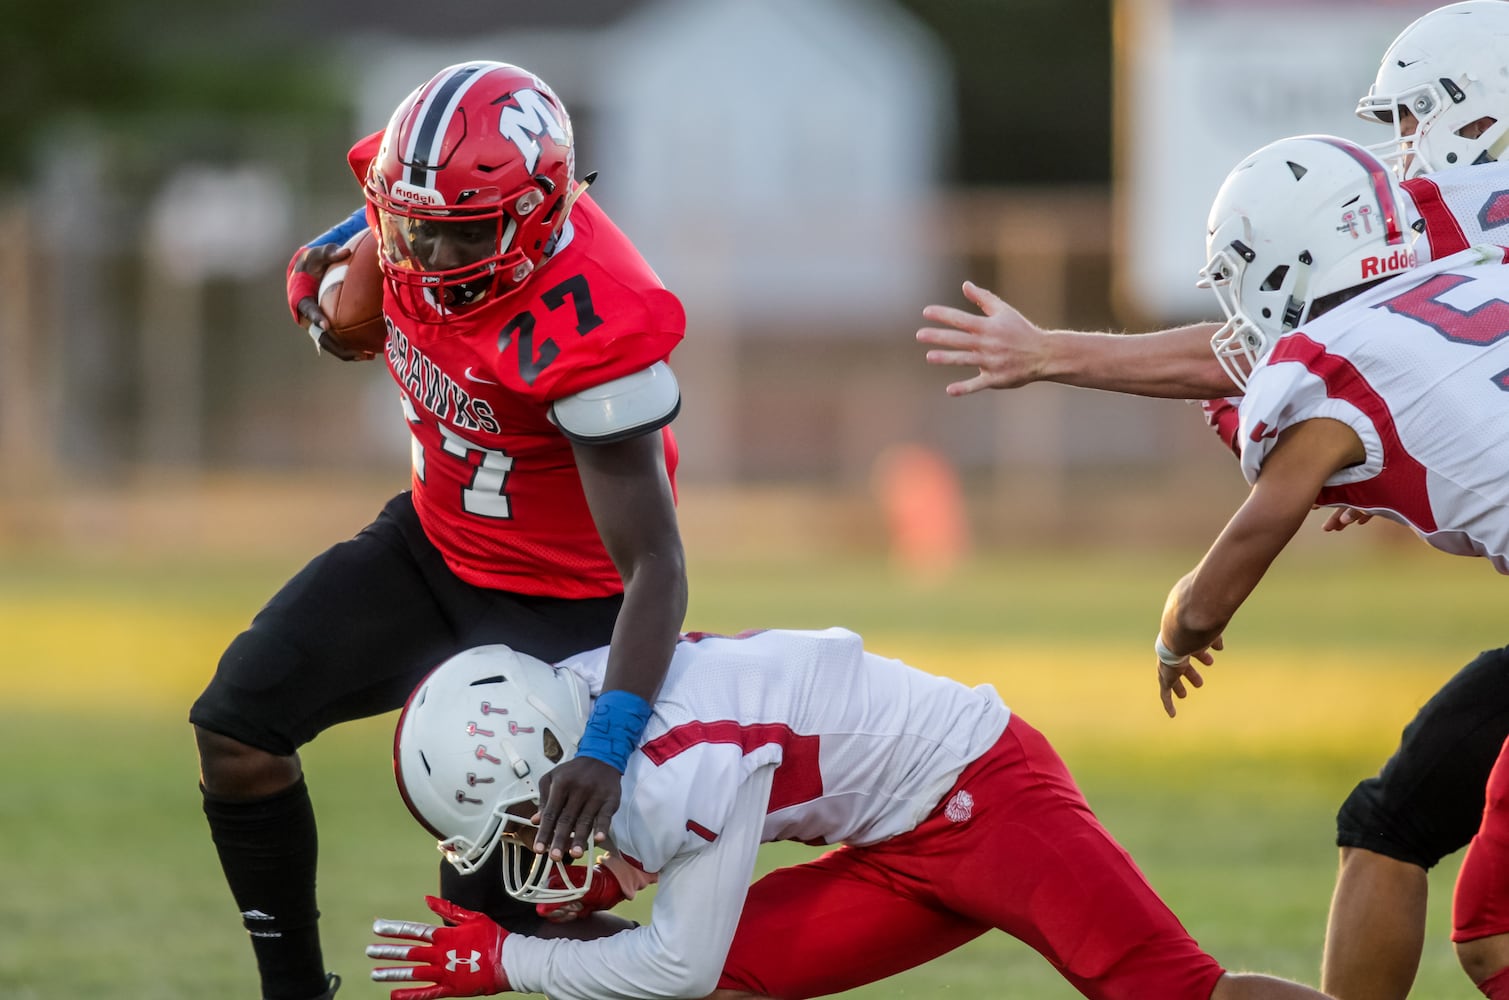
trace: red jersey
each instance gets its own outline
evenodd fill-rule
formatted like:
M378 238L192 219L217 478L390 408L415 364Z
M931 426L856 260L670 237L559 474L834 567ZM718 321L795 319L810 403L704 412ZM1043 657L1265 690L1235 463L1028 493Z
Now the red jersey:
M445 323L427 323L403 315L385 290L387 367L400 388L412 441L414 503L423 527L454 573L473 585L571 599L622 593L623 583L602 542L588 508L570 442L549 419L552 402L665 361L684 335L685 312L629 241L588 196L577 200L556 250L520 288ZM351 152L351 169L363 180L380 135L359 142ZM678 452L669 427L662 429L668 473L673 485Z

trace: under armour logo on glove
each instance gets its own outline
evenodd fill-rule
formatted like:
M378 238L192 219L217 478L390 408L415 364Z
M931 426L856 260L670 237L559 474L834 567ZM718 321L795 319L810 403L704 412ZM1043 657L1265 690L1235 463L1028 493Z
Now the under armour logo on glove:
M375 920L372 931L384 937L421 942L417 944L370 944L365 951L369 958L412 962L420 964L373 969L371 977L376 982L418 982L432 985L393 990L390 1000L436 1000L447 997L474 997L506 992L511 989L502 965L503 942L509 933L486 916L429 895L425 904L443 920L456 926L437 926L413 921Z

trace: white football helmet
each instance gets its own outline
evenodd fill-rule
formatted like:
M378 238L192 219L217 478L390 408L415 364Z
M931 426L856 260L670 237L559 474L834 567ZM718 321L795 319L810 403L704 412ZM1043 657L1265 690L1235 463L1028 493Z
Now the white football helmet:
M1209 212L1206 262L1197 285L1213 289L1228 320L1212 338L1212 349L1230 377L1240 388L1279 337L1311 318L1317 299L1407 270L1416 263L1398 181L1382 163L1362 147L1334 136L1310 135L1277 140L1248 156L1225 179Z
M1509 4L1500 0L1470 0L1434 9L1407 26L1386 51L1372 87L1356 108L1359 117L1393 126L1395 137L1391 142L1370 148L1407 178L1450 167L1497 161L1509 145ZM1403 107L1418 122L1412 135L1402 134L1399 108ZM1492 119L1484 128L1481 119Z
M576 752L591 708L587 685L575 674L500 645L485 645L459 653L432 670L412 693L400 717L395 734L394 763L399 792L417 820L439 839L438 849L464 875L476 871L502 842L507 853L502 864L504 888L516 898L533 902L572 900L584 894L591 883L591 864L587 865L587 882L577 887L564 871L566 866L503 837L523 826L540 801L539 778ZM550 885L551 872L558 873L560 886Z

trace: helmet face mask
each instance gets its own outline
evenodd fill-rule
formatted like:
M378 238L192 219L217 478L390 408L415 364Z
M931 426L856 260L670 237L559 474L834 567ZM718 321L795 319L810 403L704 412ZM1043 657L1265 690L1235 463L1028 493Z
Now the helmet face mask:
M1370 148L1404 179L1452 167L1498 161L1509 146L1509 6L1499 0L1469 0L1432 10L1408 26L1386 50L1373 85L1357 106L1358 117L1392 126L1394 139Z
M382 268L400 311L413 318L441 323L474 306L496 300L521 284L553 249L579 190L574 180L574 142L570 120L562 103L542 81L518 67L496 62L470 62L446 68L407 97L392 116L367 176L366 193L378 219Z
M499 215L449 216L430 216L382 211L379 215L385 263L405 273L402 279L406 285L411 274L419 277L418 286L424 290L436 311L452 312L485 300L503 255L499 249L508 247L516 227L512 220Z
M1281 283L1275 282L1273 274L1258 288L1265 303L1243 302L1243 287L1248 284L1246 272L1253 253L1246 243L1234 238L1224 243L1212 242L1217 248L1199 275L1197 287L1212 288L1227 320L1212 337L1211 345L1217 359L1236 386L1245 387L1247 378L1266 355L1276 338L1269 331L1279 334L1297 326L1304 306L1303 291L1308 268L1302 264L1283 274ZM1268 320L1277 309L1284 318L1278 325L1260 324L1248 316L1249 310ZM1247 218L1238 218L1242 229L1247 230Z
M1212 206L1208 222L1207 259L1197 285L1213 289L1227 320L1212 338L1212 350L1233 382L1241 389L1280 337L1314 316L1316 300L1405 271L1417 262L1403 226L1404 206L1398 182L1381 162L1357 145L1329 136L1300 136L1274 142L1245 158L1225 179Z
M540 808L539 780L550 770L573 755L583 733L590 703L584 682L574 674L497 644L463 651L435 668L417 687L403 710L395 733L394 768L399 791L414 817L437 838L439 851L462 874L476 873L501 846L505 854L501 868L504 888L517 899L538 902L577 899L589 889L590 878L580 886L566 875L567 862L532 853L529 817Z

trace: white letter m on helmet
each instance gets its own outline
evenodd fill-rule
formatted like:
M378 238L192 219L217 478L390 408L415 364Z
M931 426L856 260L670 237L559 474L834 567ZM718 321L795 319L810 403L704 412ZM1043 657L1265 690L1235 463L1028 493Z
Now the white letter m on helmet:
M501 134L515 145L524 157L526 168L533 173L540 157L539 136L547 134L558 144L566 144L566 132L545 100L538 92L531 90L518 90L513 95L518 107L504 106L500 112L498 127Z

